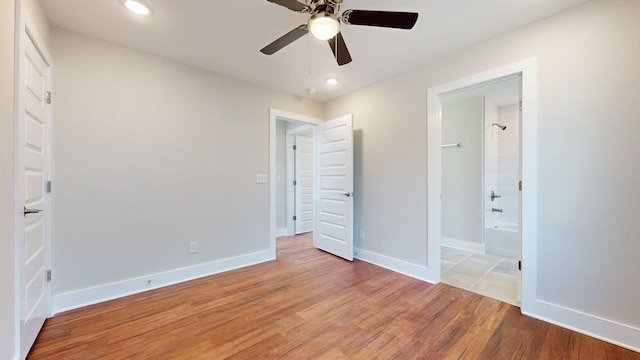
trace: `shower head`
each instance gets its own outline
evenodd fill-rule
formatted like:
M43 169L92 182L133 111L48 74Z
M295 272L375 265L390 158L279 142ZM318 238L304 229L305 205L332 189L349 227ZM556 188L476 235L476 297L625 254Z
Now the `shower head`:
M500 127L499 128L504 131L505 129L506 131L506 126L496 123L491 124L494 126Z

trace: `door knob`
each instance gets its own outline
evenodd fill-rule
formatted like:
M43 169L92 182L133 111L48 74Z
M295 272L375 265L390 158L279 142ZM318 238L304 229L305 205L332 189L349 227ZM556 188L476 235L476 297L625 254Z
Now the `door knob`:
M34 214L44 211L41 209L28 209L25 205L24 210L24 216L26 216L28 214Z
M348 193L343 193L342 195L349 197L353 194L350 192L346 192Z

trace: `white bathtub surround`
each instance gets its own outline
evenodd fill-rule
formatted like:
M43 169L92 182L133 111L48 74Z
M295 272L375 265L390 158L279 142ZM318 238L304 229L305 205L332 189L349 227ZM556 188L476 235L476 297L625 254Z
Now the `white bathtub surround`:
M499 199L495 199L493 203L490 199L490 195L493 190L497 194L501 193L499 178L500 162L499 154L500 150L499 143L500 137L502 130L491 124L500 122L498 106L485 97L484 110L484 191L483 195L485 214L484 212L485 221L492 220L494 215L491 211L491 207L496 205Z
M498 185L501 197L497 199L504 213L496 213L499 222L506 223L518 223L518 192L519 170L519 104L514 104L507 106L503 106L498 108L499 123L507 126L506 130L502 131L494 127L496 130L500 131L498 145Z
M498 107L486 98L485 103L485 191L484 195L485 213L484 246L486 253L510 257L517 259L519 255L518 216L519 207L518 203L519 161L519 124L520 120L518 103L506 105ZM499 124L507 127L503 130L492 124ZM498 196L491 201L491 192ZM491 211L493 208L502 210L502 212Z
M485 228L484 239L485 237L485 249L487 254L491 254L508 257L514 259L519 259L518 226L516 223L505 223L497 222L493 224L488 224Z

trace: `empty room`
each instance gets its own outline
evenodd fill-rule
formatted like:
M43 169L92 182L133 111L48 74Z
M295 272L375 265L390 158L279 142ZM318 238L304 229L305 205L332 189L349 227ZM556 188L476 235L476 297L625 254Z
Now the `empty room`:
M397 0L256 0L234 1L104 0L8 0L0 6L0 359L640 359L640 189L640 1L634 0Z

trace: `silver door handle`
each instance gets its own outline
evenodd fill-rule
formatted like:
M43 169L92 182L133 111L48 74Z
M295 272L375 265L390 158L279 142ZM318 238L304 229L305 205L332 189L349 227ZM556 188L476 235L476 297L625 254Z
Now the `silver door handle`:
M351 192L346 192L348 193L343 193L342 195L349 197L353 195Z
M25 207L23 207L24 209L24 216L26 216L28 214L36 214L45 210L40 209L29 209Z

